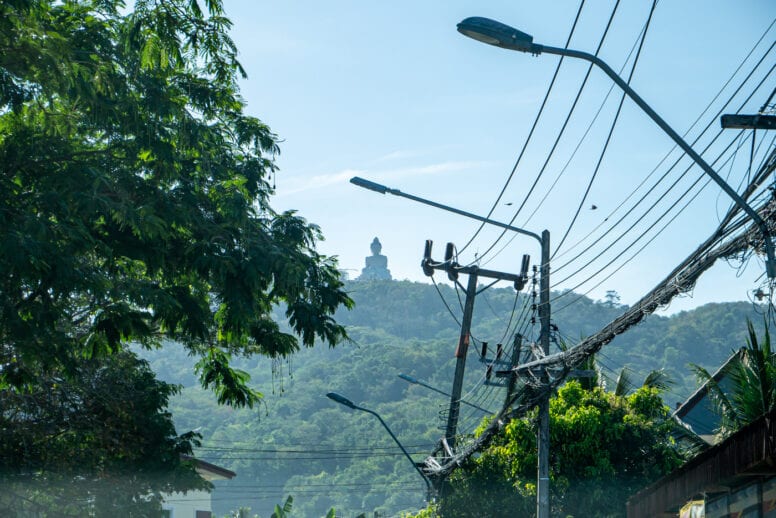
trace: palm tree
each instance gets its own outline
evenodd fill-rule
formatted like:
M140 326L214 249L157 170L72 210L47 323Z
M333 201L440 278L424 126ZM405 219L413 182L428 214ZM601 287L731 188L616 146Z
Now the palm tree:
M597 387L607 390L606 378L594 352L577 365L578 369L589 374L580 378L579 381L582 387L587 390L591 390ZM664 369L650 371L647 375L641 386L644 387L655 388L662 392L667 391L673 383L669 376L665 373ZM630 371L627 367L623 367L618 374L613 391L615 395L625 397L637 387L634 383ZM568 345L562 338L559 342L559 346L562 351L568 350Z
M643 387L654 388L661 392L667 391L673 383L673 382L665 372L664 369L650 371L645 378L641 386ZM620 371L615 382L614 394L618 396L627 396L636 386L632 380L631 372L627 367L623 367Z
M725 391L706 369L694 364L690 366L701 382L706 384L709 396L715 411L720 418L720 425L717 432L723 439L776 407L776 360L771 345L768 323L764 321L764 335L761 342L758 338L751 321L747 320L748 335L746 347L742 348L720 373L729 380L729 390Z

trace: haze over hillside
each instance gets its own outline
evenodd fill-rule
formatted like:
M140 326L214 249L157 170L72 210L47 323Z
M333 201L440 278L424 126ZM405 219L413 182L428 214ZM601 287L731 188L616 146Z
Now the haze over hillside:
M440 436L448 403L444 396L398 378L402 372L449 393L454 369L453 355L460 328L432 285L399 281L351 282L347 284L357 308L337 314L338 321L348 326L352 342L333 349L318 347L302 351L289 362L256 358L242 361L241 367L253 376L253 385L265 394L265 406L249 411L216 406L213 395L197 387L190 361L182 351L177 355L168 348L146 354L161 377L186 387L171 407L179 433L196 428L203 436L203 446L196 455L238 472L238 478L218 486L212 498L218 516L244 505L262 516L269 516L272 506L289 493L295 497L294 507L299 516L323 516L332 505L344 516L377 511L388 517L423 507L424 485L374 416L337 405L325 397L326 392L336 391L358 404L379 412L417 461L429 454ZM664 398L670 407L694 391L696 383L686 366L690 361L714 369L734 350L745 343L745 318L761 323L759 308L744 302L707 305L669 317L652 316L603 348L598 358L604 374L613 380L623 366L632 370L632 380L639 385L649 370L664 368L675 384ZM472 335L475 341L506 342L512 339L505 334L514 307L524 305L511 288L490 288L476 298ZM583 298L553 321L558 327L557 337L571 345L582 336L590 335L624 311L614 303ZM485 409L497 411L503 399L503 390L480 383L485 368L473 346L469 353L464 398ZM462 412L460 432L471 432L485 414L467 406ZM459 297L451 287L438 287L456 318L460 319Z

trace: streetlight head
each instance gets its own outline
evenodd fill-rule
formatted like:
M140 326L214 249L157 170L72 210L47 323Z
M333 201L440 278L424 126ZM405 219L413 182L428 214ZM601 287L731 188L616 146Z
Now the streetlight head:
M412 377L402 373L401 373L397 376L404 380L412 384L417 384L418 380Z
M351 401L343 396L333 392L330 392L326 394L328 398L338 403L353 409L357 408L355 404Z
M533 37L514 28L497 21L482 17L469 17L460 22L457 26L457 30L466 36L485 43L506 49L524 52L538 53L541 47L533 43Z
M387 187L377 183L358 177L354 177L350 179L350 183L363 188L377 192L382 194L386 194L389 190Z

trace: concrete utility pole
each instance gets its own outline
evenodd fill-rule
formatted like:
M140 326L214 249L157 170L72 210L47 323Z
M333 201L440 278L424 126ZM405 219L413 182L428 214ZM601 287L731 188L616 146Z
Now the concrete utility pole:
M523 261L524 271L519 274L513 274L483 269L476 266L461 266L453 260L453 244L448 242L444 261L440 262L433 261L431 257L432 241L427 239L425 246L424 256L421 266L426 275L431 277L436 269L446 271L450 280L457 283L459 274L468 274L468 278L464 308L459 339L455 352L456 364L447 422L442 447L448 454L452 454L455 448L457 425L460 411L462 388L466 362L466 357L470 343L472 318L475 298L478 293L477 286L478 279L482 277L498 280L513 281L518 292L523 287L526 281L528 264L527 260Z
M464 373L466 360L466 356L470 342L470 334L474 303L477 292L477 284L478 276L476 271L469 274L460 335L458 345L455 352L456 361L456 365L447 424L445 432L445 436L451 449L455 448L455 436L460 409L460 405Z
M550 448L549 421L549 405L550 391L545 389L550 384L546 369L542 369L541 379L545 393L542 397L539 404L539 428L537 436L538 465L537 470L537 518L549 518L549 452ZM539 316L540 320L540 343L542 351L545 356L549 355L550 339L550 322L551 318L550 297L550 232L544 229L541 239L540 288Z

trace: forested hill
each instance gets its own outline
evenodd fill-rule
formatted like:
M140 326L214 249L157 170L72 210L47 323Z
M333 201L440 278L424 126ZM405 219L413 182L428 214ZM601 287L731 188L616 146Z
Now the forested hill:
M416 510L423 505L424 484L374 416L342 407L324 397L327 392L337 392L381 415L417 461L430 453L441 434L448 400L436 392L398 378L402 372L446 392L450 391L459 326L451 313L459 320L463 296L447 285L439 286L446 304L432 285L398 281L350 282L348 288L356 304L355 310L339 312L336 319L347 326L353 342L329 349L322 346L301 351L288 362L271 362L262 357L243 361L241 367L251 373L254 387L265 393L265 405L253 410L234 410L216 405L212 394L198 389L189 357L171 347L145 354L161 377L187 387L171 407L179 433L197 428L204 440L197 456L236 471L239 477L217 486L213 505L219 516L244 505L263 516L270 516L272 506L288 494L294 495L295 516L323 516L332 505L342 517L364 512L394 517L404 510ZM762 317L754 305L743 303L712 304L668 317L651 316L603 348L598 358L604 373L613 379L623 366L631 369L633 381L639 385L649 370L664 368L676 384L664 399L671 406L691 393L696 383L686 364L693 362L714 369L734 350L744 344L747 317L761 327ZM525 299L516 301L512 288L490 288L476 297L472 335L475 341L510 342L507 331L514 306L518 316ZM559 337L569 345L601 328L625 309L617 304L580 298L576 303L552 316ZM464 398L489 410L498 410L504 392L481 383L485 366L478 360L476 346L469 351ZM484 414L468 407L462 410L460 431L471 431Z
M761 328L764 308L745 302L707 304L694 310L681 312L668 317L652 315L603 348L597 359L605 374L615 377L624 366L630 370L634 381L640 381L652 369L664 369L676 385L666 398L686 398L697 386L687 367L690 362L713 368L720 364L736 349L745 344L747 318ZM464 295L445 285L440 285L441 296L432 285L406 282L351 282L349 290L357 305L353 311L343 311L337 315L338 321L350 327L359 328L359 333L380 331L400 339L429 340L438 339L448 340L448 354L454 348L460 329L451 311L459 323ZM628 306L606 301L596 301L569 293L558 299L552 321L558 328L558 337L571 347L581 339L598 331L626 310ZM490 288L476 297L472 336L493 344L511 340L511 335L504 336L515 302L515 292L510 288ZM514 324L524 300L521 294L512 324ZM530 326L520 330L525 334L530 334ZM576 302L567 306L570 299Z

